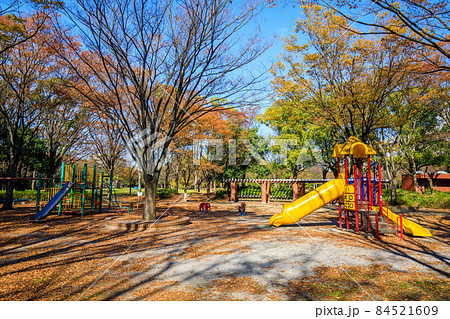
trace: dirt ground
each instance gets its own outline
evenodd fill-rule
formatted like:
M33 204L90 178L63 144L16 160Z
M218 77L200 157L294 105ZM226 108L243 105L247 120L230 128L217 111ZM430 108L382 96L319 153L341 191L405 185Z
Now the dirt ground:
M198 205L204 198L198 193L186 203L178 197L158 202L158 213L163 216L187 216L192 219L189 225L161 228L150 228L145 231L127 232L109 229L105 225L105 218L119 215L115 213L94 214L82 217L77 214L51 215L41 223L31 223L27 220L34 213L33 204L17 205L13 211L0 211L0 300L450 300L450 239L450 210L422 210L404 216L430 229L433 238L415 238L406 236L403 241L394 235L381 236L379 241L364 233L339 229L337 207L328 205L301 220L298 225L275 228L268 226L268 219L282 208L276 203L247 202L246 216L238 216L238 203L211 202L212 211L204 215L198 212ZM135 219L143 213L138 210L129 219Z

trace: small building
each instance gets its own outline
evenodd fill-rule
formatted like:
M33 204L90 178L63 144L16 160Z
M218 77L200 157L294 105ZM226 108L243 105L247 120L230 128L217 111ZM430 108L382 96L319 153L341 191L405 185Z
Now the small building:
M450 174L436 173L431 173L429 174L416 174L417 181L419 186L419 192L423 193L426 188L429 188L429 184L431 180L433 187L433 189L438 191L445 192L450 192ZM413 176L411 175L402 175L402 190L415 191Z

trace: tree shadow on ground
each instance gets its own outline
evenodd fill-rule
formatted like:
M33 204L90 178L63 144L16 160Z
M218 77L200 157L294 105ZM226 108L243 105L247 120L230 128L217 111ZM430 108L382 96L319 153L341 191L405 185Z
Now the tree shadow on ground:
M261 235L273 236L265 229L251 228L246 224L267 222L268 215L259 214L249 208L244 217L222 207L204 215L195 208L172 206L166 214L191 217L191 224L187 226L153 229L143 232L132 232L110 231L103 227L104 218L116 215L109 213L85 216L51 216L41 224L29 224L30 209L18 210L0 215L1 244L0 277L0 299L7 300L85 300L100 299L104 300L131 299L170 299L170 292L179 288L215 283L217 279L231 275L246 276L254 276L270 281L267 277L268 269L278 268L287 261L282 257L261 261L244 260L236 252L245 251L245 239ZM448 277L448 273L419 258L412 256L413 253L428 256L448 265L449 259L426 245L417 241L407 239L405 246L386 241L370 245L415 262ZM337 217L324 214L301 222L302 229L338 225ZM296 270L299 277L308 275L304 270L314 259L315 254L312 249L307 255L294 255L302 258L304 264ZM313 298L298 287L291 297L295 300ZM275 289L286 291L281 279L269 283ZM195 260L198 268L194 269L182 267L187 260ZM193 294L190 298L210 298L199 294ZM168 208L159 206L158 213L163 214ZM288 228L289 232L291 237L293 228ZM208 264L202 261L209 259Z

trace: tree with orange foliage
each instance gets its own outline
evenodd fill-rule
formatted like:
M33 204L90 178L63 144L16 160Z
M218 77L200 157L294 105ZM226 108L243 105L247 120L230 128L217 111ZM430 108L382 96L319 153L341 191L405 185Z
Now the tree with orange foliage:
M356 136L365 142L373 140L378 128L389 125L389 113L387 109L389 97L407 79L411 65L411 52L407 47L388 39L365 39L349 32L345 32L345 20L331 11L319 6L304 6L304 13L307 18L297 23L296 32L302 32L308 36L308 44L300 44L295 34L286 40L285 52L281 60L273 66L275 97L286 107L297 108L308 114L309 122L323 127L328 131L331 127L336 133L335 142L347 139L351 136Z
M48 23L51 17L54 13L54 9L63 5L62 1L56 0L30 0L26 1L14 0L5 0L0 3L0 58L2 54L18 45L22 44L37 35ZM30 9L34 10L34 14L30 15L29 12Z
M49 78L55 77L60 67L60 63L53 53L52 47L60 47L56 30L47 24L37 34L28 40L13 46L1 54L2 62L0 66L0 112L1 116L0 121L2 126L6 127L8 134L8 143L7 177L15 177L17 173L17 167L26 151L27 147L37 133L40 127L48 117L48 95L42 92ZM13 181L8 179L4 206L3 209L11 209L13 196ZM34 30L36 22L41 20L40 14L37 14L24 23L25 30Z
M349 25L347 29L359 34L389 35L416 45L418 54L431 66L426 72L431 73L442 71L450 71L450 3L446 1L418 0L401 0L397 1L383 0L317 0L300 2L307 2L320 3L330 8L343 17L353 25L356 24L366 27L365 31L357 30Z

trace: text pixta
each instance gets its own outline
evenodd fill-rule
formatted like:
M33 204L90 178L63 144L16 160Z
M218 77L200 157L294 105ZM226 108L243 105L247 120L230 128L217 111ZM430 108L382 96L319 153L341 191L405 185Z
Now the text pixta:
M323 306L325 307L316 308L316 317L325 316L337 316L354 317L358 315L359 313L359 309L357 308L349 307L348 310L340 307L329 307Z

